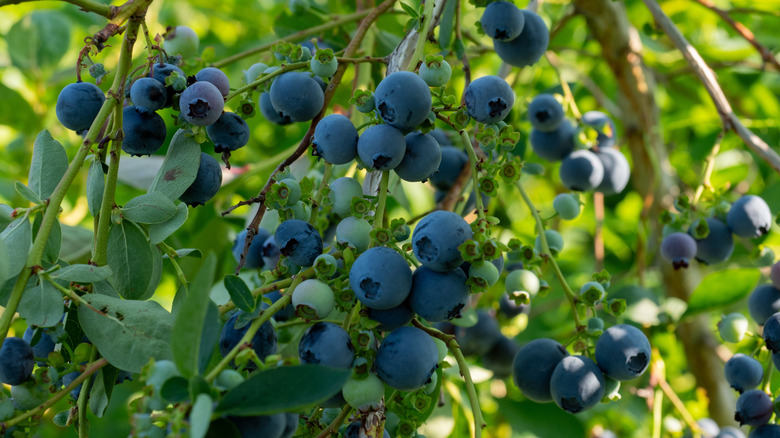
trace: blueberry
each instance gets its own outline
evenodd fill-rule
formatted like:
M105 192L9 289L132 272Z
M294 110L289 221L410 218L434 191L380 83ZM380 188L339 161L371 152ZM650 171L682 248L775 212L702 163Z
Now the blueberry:
M499 302L499 311L509 318L513 318L518 315L522 314L526 314L526 315L530 313L530 304L517 304L510 298L508 294L505 293L500 295Z
M581 288L579 292L580 300L585 303L589 305L597 305L601 303L606 296L606 293L603 285L596 281L587 281Z
M770 272L770 278L774 287L777 288L780 284L780 260L772 265Z
M235 370L231 369L223 369L216 378L214 382L215 387L220 390L229 390L234 388L240 384L244 382L245 378L241 373Z
M737 353L728 360L724 367L724 374L731 387L741 393L747 390L756 388L760 385L763 378L763 368L760 362L750 356L739 353Z
M616 131L614 122L609 116L602 112L598 111L588 111L582 115L581 122L584 125L596 130L597 132L596 146L601 149L601 148L614 147L616 143Z
M549 229L544 232L547 243L551 253L554 256L561 252L564 246L564 242L563 238L560 233L555 230ZM540 236L537 236L535 240L535 248L537 252L543 252L541 244Z
M185 120L192 125L201 126L206 126L216 122L223 112L224 106L224 98L220 91L216 86L209 82L195 82L186 88L181 94L179 102L180 110Z
M274 107L271 101L270 94L264 91L260 96L259 103L260 113L269 121L278 125L286 125L292 123L293 121L290 116L279 111Z
M776 438L780 437L780 425L770 424L766 424L756 428L752 430L748 436L748 438Z
M523 67L531 65L537 62L544 54L547 49L549 42L549 32L545 23L539 15L527 9L520 10L524 16L524 25L522 31L517 37L510 41L506 41L494 40L494 49L503 62L516 67Z
M184 73L178 66L167 63L153 63L151 73L150 71L150 76L165 86L167 97L165 107L170 107L173 102L173 97L176 92L172 86L166 85L166 78L175 72L182 77L187 77Z
M715 438L720 432L720 428L716 422L713 419L705 417L698 420L696 422L699 427L703 438ZM686 427L685 435L684 433L683 438L692 438L692 434Z
M225 356L236 346L251 325L251 321L239 321L239 317L244 313L241 311L237 311L227 320L220 333L219 344L220 353ZM273 326L269 320L262 324L252 339L251 346L259 359L264 360L267 356L275 353L277 348L277 338ZM249 368L254 370L255 364L250 361Z
M236 113L229 112L225 112L212 124L206 127L206 132L214 144L216 153L230 151L234 151L244 146L248 143L250 136L249 126L245 120Z
M11 386L10 391L14 406L17 410L30 410L35 408L46 402L50 395L50 394L43 385L36 384L32 379L25 382L17 385Z
M482 363L483 367L493 372L494 377L503 379L512 375L513 371L513 361L520 348L513 340L502 335L499 339L488 352L481 356Z
M562 193L555 196L553 203L553 207L560 217L565 220L572 220L579 216L581 207L579 201L575 196L568 193Z
M445 85L450 80L452 73L452 69L449 63L445 60L435 61L429 63L424 62L420 65L419 76L431 87L440 87Z
M197 82L208 82L213 84L219 90L223 97L225 97L229 94L230 90L229 80L226 74L220 69L213 67L205 67L196 73L195 78Z
M415 270L412 279L412 285L409 297L409 302L412 310L417 314L430 322L436 322L461 317L461 310L465 307L469 294L469 288L466 283L467 278L461 269L456 269L446 272L438 272L424 266Z
M195 180L179 198L181 201L190 206L204 205L209 200L215 196L221 185L222 179L222 170L217 160L206 153L202 153L199 168Z
M672 263L675 269L684 268L688 268L690 259L695 257L697 248L695 240L688 234L680 232L674 232L664 237L661 244L661 254L668 262Z
M105 100L105 96L102 91L94 84L86 82L79 82L66 85L58 95L55 111L57 118L65 127L74 131L88 130L99 112Z
M403 391L412 391L421 388L427 383L438 366L439 356L436 344L430 336L420 329L413 327L401 327L391 332L382 342L376 355L375 364L377 375L390 387Z
M550 161L561 161L573 151L575 146L574 137L576 134L576 130L569 120L564 119L554 130L547 132L532 128L529 140L535 154L544 159Z
M528 303L531 299L537 295L540 289L541 285L538 277L531 271L520 269L512 271L508 274L505 280L505 288L508 296L514 298L518 298L520 302Z
M433 130L427 133L432 136L436 139L440 146L444 147L445 146L452 146L452 142L448 135L447 135L446 131L440 128L436 128Z
M411 131L426 120L431 109L432 100L430 89L426 82L415 73L404 71L397 71L387 76L377 85L374 95L375 104L381 118L389 125L406 132Z
M318 83L308 73L298 72L288 72L276 77L270 88L270 97L272 105L276 110L289 116L293 121L300 122L312 120L322 109L324 101L324 94Z
M335 300L333 290L325 283L316 279L307 279L300 283L294 290L292 294L292 303L299 315L308 320L325 318L330 313L334 306Z
M477 356L485 354L489 351L502 336L498 322L495 318L485 310L480 309L476 311L477 317L477 323L470 327L456 327L454 334L463 354L467 356Z
M340 221L336 229L336 239L339 244L349 246L356 249L358 253L363 252L368 249L371 240L370 235L373 227L365 220L350 216L345 218Z
M350 285L356 296L363 304L369 307L380 310L393 308L401 304L409 295L412 283L412 273L404 257L392 249L385 247L374 247L361 254L354 262L349 274Z
M780 313L776 313L772 315L765 321L763 331L763 337L768 349L773 352L780 352Z
M464 99L467 111L469 115L478 122L488 124L494 124L502 121L509 113L514 103L515 96L509 84L503 79L497 76L490 75L481 77L469 83L464 93Z
M35 329L31 326L24 331L23 340L32 346L33 357L46 359L50 353L54 351L55 347L55 343L47 332L42 329L38 329L40 336L34 345L32 341L35 334ZM42 361L37 363L41 366L46 365Z
M316 229L310 223L297 219L291 219L281 223L278 227L274 235L275 243L279 247L281 254L289 258L294 263L298 265L307 267L312 265L316 257L322 253L323 247L322 238Z
M491 264L495 267L499 276L503 272L504 266L504 257L499 257L494 259L490 260ZM472 263L465 261L460 265L461 270L468 275L471 269Z
M568 189L576 191L588 191L599 187L604 177L604 167L598 156L592 152L587 150L577 150L563 158L559 171L561 181Z
M741 341L744 337L748 328L748 321L746 317L740 313L732 313L722 317L722 319L717 324L721 337L725 342L736 343Z
M421 219L413 231L412 238L412 245L414 254L423 265L436 271L445 272L458 267L463 261L462 257L458 248L460 245L473 237L473 233L468 223L456 213L440 210L430 213Z
M7 337L0 348L0 382L10 385L19 385L31 377L34 365L34 354L32 349L29 344L24 339L16 337Z
M525 17L521 10L511 2L503 1L497 1L488 4L484 11L480 21L482 28L487 36L500 41L510 41L518 37L521 33L524 27L525 21Z
M570 413L578 413L593 407L601 401L605 391L605 383L604 376L594 361L584 356L567 356L560 361L555 368L550 379L550 391L552 398L560 408Z
M281 253L277 244L276 244L274 236L270 236L263 242L262 249L262 253L263 261L264 265L271 269L275 268L277 265L281 256Z
M338 61L336 57L332 56L329 61L323 62L316 56L311 58L310 65L311 70L317 77L322 78L329 78L335 74L338 68Z
M343 115L339 114L332 114L323 118L317 125L314 132L314 138L312 142L314 155L321 157L327 162L333 164L345 164L354 160L357 154L357 147L359 136L355 127L351 121Z
M451 189L464 168L469 163L469 158L465 151L457 147L451 146L441 146L441 156L439 164L436 171L430 177L431 184L438 189L445 192Z
M777 312L780 312L780 289L775 288L772 284L764 284L756 287L751 294L748 301L748 307L750 315L758 325L763 325L767 319Z
M754 195L745 195L733 203L727 215L727 223L729 227L737 236L745 238L753 238L760 237L767 233L771 227L772 219L772 214L766 202L761 198Z
M732 232L724 223L717 219L713 218L707 218L705 219L709 229L709 233L704 239L696 239L694 235L695 224L689 228L688 232L696 241L696 259L707 264L715 264L723 262L729 259L733 251L734 247Z
M595 359L605 375L614 380L623 381L631 380L638 377L644 373L649 365L651 354L650 344L646 336L638 328L625 324L619 324L606 329L597 341L595 349Z
M361 161L368 167L373 169L385 171L393 169L401 163L406 149L406 143L403 134L397 129L389 125L373 125L364 131L360 137L357 144L357 151Z
M306 330L300 341L298 351L301 364L319 364L325 366L339 368L351 368L354 358L354 349L349 335L341 326L328 322L317 322Z
M405 138L405 152L402 160L394 169L400 178L406 181L413 182L417 182L424 181L429 178L438 170L442 157L442 149L439 145L438 141L432 136L418 132L409 133Z
M244 80L247 85L257 80L269 67L265 64L261 62L251 65L244 73Z
M242 417L234 416L227 416L228 420L232 422L238 430L241 438L281 438L287 422L286 414L282 413L277 413L279 414Z
M382 401L385 390L385 384L373 373L370 372L358 378L354 376L349 379L342 387L342 394L346 402L354 408L363 411L371 409L377 409Z
M78 371L74 371L66 374L62 377L62 383L64 387L68 386L77 378L82 374ZM69 395L75 400L79 398L80 393L82 386L78 384L75 388L70 391Z
M158 150L165 141L167 133L167 129L164 121L160 115L142 107L132 106L128 106L123 109L123 129L124 136L121 147L123 151L131 155L150 155Z
M168 55L180 55L185 59L190 58L196 55L199 47L199 36L188 26L179 25L165 35L164 48Z
M330 192L328 194L328 198L332 205L332 211L337 215L341 217L348 217L351 213L351 203L354 197L362 198L363 193L361 184L353 178L347 177L341 177L329 183Z
M408 300L407 300L397 306L389 309L380 310L380 309L367 308L367 316L380 324L375 328L380 331L388 332L400 327L405 326L414 319L414 313L409 304Z
M295 310L292 304L288 304L273 315L274 320L281 322L289 320L295 316ZM279 300L283 296L281 292L277 290L264 294L264 297L271 299L272 304ZM263 302L260 307L264 310L271 306Z
M528 106L528 116L533 127L537 130L543 132L551 132L556 130L564 120L564 110L560 102L552 94L538 94Z
M715 438L746 438L745 434L739 429L735 427L731 426L726 426L721 428L718 434L713 437ZM778 427L778 435L775 435L775 437L780 437L780 427Z
M361 426L360 421L356 421L349 424L346 429L344 433L344 438L358 438L361 436L360 431ZM383 438L390 438L389 432L388 432L386 427L383 432Z
M135 106L143 108L149 111L156 111L165 107L167 100L167 92L163 83L149 77L143 77L137 79L132 85L130 89L130 98Z
M756 389L752 389L741 394L736 403L736 408L735 419L741 426L746 425L757 427L767 424L773 413L773 406L772 401L768 395L761 390Z
M533 340L521 347L514 358L513 367L513 377L515 384L526 397L536 402L545 403L553 401L550 389L550 382L554 371L561 360L569 355L565 348L555 340L547 338L541 338Z
M298 414L294 413L284 413L286 421L285 423L285 427L282 433L279 438L290 438L296 434L299 424L299 419Z
M469 269L468 276L472 281L476 281L478 285L482 286L491 287L499 280L500 273L497 267L491 262L482 261L471 265Z
M617 148L602 148L594 152L600 161L603 167L603 177L601 183L597 186L595 190L606 195L610 195L617 194L623 191L629 181L630 173L630 166L625 156Z

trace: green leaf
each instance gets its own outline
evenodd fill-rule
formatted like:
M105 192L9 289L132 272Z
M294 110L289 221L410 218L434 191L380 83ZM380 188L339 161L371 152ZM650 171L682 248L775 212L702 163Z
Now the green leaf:
M156 360L171 359L171 344L172 316L156 302L124 300L96 294L83 295L83 299L90 305L80 305L78 309L78 318L83 331L107 361L117 368L135 373L139 372L151 357Z
M439 32L438 36L439 46L442 50L448 50L452 41L452 37L454 34L454 17L456 10L456 2L447 2L442 13L439 25Z
M177 205L175 215L163 222L154 224L149 224L147 228L151 242L156 245L162 242L182 226L187 221L189 208L188 210L187 204L181 203Z
M15 90L8 87L0 83L0 102L4 102L0 107L0 125L13 126L25 132L37 132L40 127L42 119L37 116L30 105L24 97Z
M175 376L166 380L163 384L160 391L160 396L170 403L177 403L188 400L189 395L189 381L185 378L181 376Z
M108 236L107 263L113 273L111 281L117 291L123 298L132 300L137 299L145 299L149 297L147 292L154 269L154 263L153 254L149 243L140 229L130 221L124 221L118 225L112 224Z
M60 225L63 231L62 236L62 243L60 255L62 259L68 262L72 262L81 259L91 251L93 232L85 228L76 226Z
M153 296L160 283L162 276L163 263L161 250L155 245L150 244L150 248L152 255L152 272L146 292L140 299L147 299Z
M97 160L93 160L89 167L87 175L86 190L89 211L93 217L97 217L100 211L104 189L104 181L103 164Z
M176 254L175 258L191 257L196 258L202 258L202 253L199 249L189 248L184 248L182 249L174 250L175 255ZM164 254L163 257L165 259L169 258L168 254Z
M201 438L205 437L210 425L213 410L212 406L213 402L210 396L206 394L199 394L192 407L190 414L190 438Z
M119 372L118 368L108 365L98 371L89 394L89 405L90 409L96 417L101 418L104 414L109 402Z
M253 312L256 304L249 288L241 278L235 275L226 275L223 280L224 285L228 292L231 299L238 308L246 312Z
M227 393L217 407L216 411L224 414L242 416L265 415L288 411L297 411L326 400L338 392L351 374L351 369L340 369L311 364L297 366L285 366L255 373L254 375Z
M399 2L400 5L408 15L412 18L414 18L418 17L418 12L412 7L402 2Z
M160 193L147 193L133 198L124 205L121 209L124 218L137 223L150 224L165 222L176 214L177 210L176 205L164 195Z
M682 317L685 317L728 306L737 302L748 296L755 287L760 277L760 270L753 268L741 268L739 269L728 269L714 272L705 276L690 296L687 309Z
M62 242L62 233L59 221L55 220L46 243L43 256L43 260L53 263L56 263L59 258ZM36 215L33 222L33 240L37 237L38 231L42 223L43 217L43 213Z
M0 285L2 285L6 280L12 276L10 268L10 255L3 240L0 238Z
M47 130L43 130L38 135L35 140L28 178L28 187L42 200L48 199L57 186L67 170L69 164L67 154L64 148L57 140L53 139L51 135Z
M12 254L15 256L8 259L8 269L11 275L17 275L25 266L28 253L32 244L32 227L26 215L24 215L15 220L0 233L0 238L5 245L8 254Z
M38 196L38 195L25 185L17 180L14 184L14 187L17 193L25 199L35 204L41 204L42 200Z
M174 360L183 376L188 378L200 373L201 337L207 324L214 324L219 325L219 321L208 320L209 291L216 271L216 257L212 252L207 257L190 287L189 292L177 313L172 334L173 338L172 349Z
M57 324L61 319L64 313L64 308L62 294L48 281L36 276L31 279L26 288L19 303L18 308L19 315L24 319L28 325L34 325L42 327L51 327Z
M158 193L162 194L172 201L177 200L195 180L200 163L201 153L200 146L188 132L180 129L173 136L163 164L149 189L149 193Z
M51 274L52 278L70 282L85 283L93 283L108 279L112 273L110 266L98 266L83 264L75 264L63 268L56 271Z
M54 67L68 50L71 38L69 24L60 11L35 11L25 15L11 27L6 36L7 50L13 64L24 72L36 72L44 68Z

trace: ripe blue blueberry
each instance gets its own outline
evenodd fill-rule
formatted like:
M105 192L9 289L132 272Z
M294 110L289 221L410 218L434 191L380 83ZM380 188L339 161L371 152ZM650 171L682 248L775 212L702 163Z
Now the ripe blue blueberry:
M414 254L423 265L436 271L445 272L456 268L464 261L458 248L461 244L473 237L473 233L468 223L456 213L447 211L437 210L425 216L417 225L413 231L412 238L412 245Z
M279 111L274 107L271 101L270 94L264 91L260 96L259 103L260 113L269 121L278 125L286 125L292 123L293 121L290 116Z
M275 242L280 250L281 254L287 257L294 263L298 265L307 267L312 265L317 256L321 255L323 248L322 239L317 230L310 223L297 219L291 219L281 223L277 228L274 236Z
M330 192L328 194L328 198L332 205L332 211L340 217L348 217L351 213L351 204L354 197L362 198L363 193L361 184L353 178L347 177L341 177L329 183Z
M248 329L251 324L251 320L238 319L244 312L238 311L227 320L220 333L219 344L220 353L225 356L234 348L235 348ZM269 320L262 324L252 339L251 343L251 347L262 362L267 356L275 353L277 346L277 338L273 326ZM250 361L249 368L254 369L255 365Z
M763 331L763 337L768 349L773 352L780 352L780 313L776 313L772 315L765 321Z
M46 331L42 329L39 329L40 335L36 343L32 343L35 331L31 325L25 331L23 335L23 340L30 344L31 346L34 357L46 359L50 353L54 351L55 347L55 343ZM37 363L42 366L45 365L42 361Z
M424 181L429 178L438 170L442 157L442 149L439 145L438 141L432 136L418 132L409 133L405 138L405 142L406 146L402 161L395 167L395 171L401 179L411 182L417 182Z
M562 160L570 154L575 148L574 137L577 131L569 120L563 119L557 127L551 131L547 132L532 128L529 140L535 154L544 159L550 161L558 161Z
M527 9L520 10L524 16L524 25L520 35L510 41L502 41L494 39L494 49L503 62L516 67L523 67L531 65L535 63L543 56L547 49L549 42L549 31L543 19L537 14Z
M499 339L488 352L481 356L481 359L483 367L493 372L494 377L502 379L513 375L513 362L520 348L512 339L502 335Z
M739 353L737 353L728 360L724 367L724 374L731 387L741 393L747 390L756 388L760 385L763 378L763 368L761 363L752 357Z
M430 336L420 329L413 327L402 327L390 332L379 347L375 361L377 375L390 387L403 391L412 391L421 388L427 383L438 366L439 356L436 344Z
M278 322L286 321L294 317L295 313L295 309L292 304L288 304L273 315L273 319ZM264 294L264 297L270 299L272 304L279 300L283 296L281 292L277 290ZM271 306L264 302L263 301L260 308L264 310Z
M284 429L282 433L279 438L290 438L294 436L297 431L299 424L299 419L298 414L294 413L283 413L286 420Z
M756 287L751 294L748 301L748 307L750 315L757 325L763 325L768 318L780 311L780 289L775 288L772 284L764 284Z
M328 322L318 322L307 329L300 341L298 351L301 364L319 364L325 366L339 368L350 368L354 360L354 349L349 335L341 326Z
M503 79L497 76L488 75L476 79L469 84L464 93L464 99L467 112L472 118L481 123L490 124L494 124L504 120L512 108L515 98L514 93L508 83Z
M739 429L733 426L725 426L719 430L718 434L714 435L714 438L746 438L746 435ZM775 437L780 437L780 427L778 427L778 435L775 435Z
M606 329L597 341L595 351L595 358L605 375L614 380L623 381L631 380L643 374L649 365L651 354L650 344L646 336L638 328L625 324L619 324Z
M254 416L228 416L227 418L238 430L241 438L281 438L287 424L286 414L282 413L277 414Z
M197 82L208 82L213 84L219 90L223 97L227 96L229 94L230 90L229 80L226 74L220 69L213 67L205 67L196 73L195 78Z
M511 2L505 1L497 1L488 4L483 13L480 23L486 35L496 40L503 41L510 41L518 37L524 28L525 21L525 17L521 10Z
M192 125L201 126L206 126L216 122L223 112L224 106L224 98L220 91L216 86L209 82L195 82L184 90L181 94L179 102L180 111L185 120Z
M550 390L550 381L553 373L559 362L570 354L559 342L548 338L540 338L533 340L521 347L514 358L513 367L513 377L515 384L527 398L540 403L546 403L552 401Z
M465 307L469 294L469 288L466 284L466 276L460 268L445 272L438 272L423 266L415 270L412 279L412 285L409 297L409 302L412 310L417 314L430 322L436 322L461 317L461 310Z
M404 71L397 71L387 76L377 85L374 95L375 104L381 118L389 125L406 132L411 131L426 120L431 109L432 100L429 85L415 73Z
M249 127L246 121L241 117L235 113L229 112L225 112L212 124L206 127L206 132L214 144L216 153L234 151L244 146L248 143L250 135Z
M767 424L773 413L773 406L771 398L764 392L758 389L752 389L741 394L736 403L736 408L735 419L741 426L746 425L757 427Z
M397 306L389 309L380 310L380 309L367 308L369 318L379 323L380 324L375 328L380 331L388 332L400 327L405 326L412 321L414 314L407 300Z
M187 205L192 206L204 205L208 201L215 195L221 186L222 178L222 171L220 166L216 159L206 153L202 153L199 168L195 180L185 192L178 198Z
M691 259L695 257L697 248L695 240L688 234L680 232L674 232L664 237L661 244L661 254L668 262L672 263L675 269L683 268L687 268Z
M173 102L173 97L177 91L171 86L166 84L166 80L171 74L175 73L185 79L186 76L183 71L178 66L167 63L153 63L151 73L150 71L150 76L165 86L167 97L165 107L170 107Z
M436 171L430 177L430 181L433 186L442 191L448 191L454 184L460 174L469 161L468 156L464 150L454 146L447 145L441 147L441 156L439 164Z
M616 136L617 134L613 120L609 116L602 112L598 111L588 111L582 115L581 121L584 125L596 130L597 132L596 146L599 148L614 147L616 143Z
M604 169L602 182L597 186L595 190L606 195L618 194L623 191L629 181L630 173L630 166L625 156L617 148L603 148L593 152L600 161Z
M105 100L105 96L102 91L94 84L86 82L79 82L66 85L58 95L55 111L57 118L65 127L74 131L80 131L89 129L92 123L99 112Z
M455 326L454 331L455 337L464 355L469 356L477 356L485 354L489 351L502 336L498 322L494 316L484 310L480 309L476 311L477 317L477 323L469 327L463 327Z
M446 131L440 128L436 128L428 133L428 134L432 136L436 139L440 146L444 147L445 146L451 146L452 142L448 135L447 135Z
M167 134L167 129L164 121L161 116L142 107L134 106L128 106L123 109L123 128L124 138L121 146L123 151L131 155L150 155L158 150L164 142Z
M770 424L765 424L754 429L749 433L748 438L776 438L780 437L780 425ZM744 438L744 434L740 436Z
M576 191L588 191L597 188L603 180L604 174L604 168L602 163L598 156L592 152L587 150L578 150L571 153L563 159L559 171L561 181L568 189Z
M301 72L287 72L275 78L270 89L270 99L273 106L278 112L286 114L294 121L299 122L312 120L321 111L324 101L324 94L320 86L309 74Z
M349 119L343 115L339 114L332 114L323 118L317 125L314 132L314 138L312 142L314 149L313 154L320 157L327 162L333 164L345 164L354 160L357 154L357 147L359 135L355 127Z
M380 310L393 308L401 304L409 295L412 283L412 273L404 257L392 249L385 247L374 247L361 254L354 262L349 274L350 285L356 296L363 304L369 307Z
M401 163L406 149L406 143L403 134L397 129L389 125L373 125L364 131L357 143L357 151L361 161L368 167L374 169L383 171L393 169Z
M723 262L729 259L734 249L734 244L731 230L722 222L715 218L707 218L705 219L709 229L709 233L704 239L696 239L694 235L694 225L689 228L688 232L696 241L697 250L696 255L696 259L707 264L715 264Z
M550 132L555 131L564 119L564 110L560 102L551 94L538 94L528 106L528 116L532 125L536 130L544 132Z
M149 77L143 77L137 79L132 85L130 89L130 98L135 106L144 108L149 111L156 111L163 108L167 101L167 92L163 83Z
M530 313L530 304L518 304L510 298L508 294L505 293L500 296L499 301L499 311L509 318L513 318L521 314L526 314L526 315Z
M10 385L19 385L25 381L31 376L34 365L34 356L32 348L24 339L16 337L8 337L4 341L0 350L0 382Z
M605 383L604 376L594 361L587 357L581 356L566 356L558 363L550 379L550 391L552 398L560 408L570 413L577 413L589 409L601 401L605 391Z
M760 237L767 233L771 227L772 219L772 214L766 202L760 197L753 195L745 195L733 203L727 215L727 223L730 229L738 236L745 238L753 238Z

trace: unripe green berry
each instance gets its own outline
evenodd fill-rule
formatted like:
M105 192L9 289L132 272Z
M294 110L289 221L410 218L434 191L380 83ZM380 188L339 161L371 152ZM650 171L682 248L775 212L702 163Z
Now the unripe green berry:
M439 61L434 61L429 64L425 62L421 64L419 71L419 76L431 87L438 87L442 86L448 82L452 75L452 67L444 60Z
M563 238L557 231L553 230L545 230L545 235L551 255L555 256L562 251L564 244ZM535 248L539 253L543 253L540 237L538 235L535 241Z
M342 388L342 393L344 398L350 406L359 410L377 409L384 395L385 385L374 373L369 373L361 378L351 378L346 382Z
M721 338L726 342L735 343L742 341L748 328L748 321L746 317L739 313L732 313L722 317L722 318L718 323L718 327Z
M599 336L603 333L604 327L604 322L601 318L597 317L593 317L588 320L587 325L587 331L589 335L594 336Z
M483 279L488 286L492 286L498 281L500 274L497 267L493 263L489 262L482 262L480 263L472 264L469 270L469 277L475 278L479 278Z
M588 305L593 306L600 304L606 296L604 288L599 282L593 281L589 281L582 286L580 290L580 296L583 301Z
M294 290L292 294L292 303L299 315L305 319L309 320L316 319L321 319L327 316L332 310L334 305L335 299L332 289L325 283L319 280L313 279L309 279L300 283Z
M230 390L234 388L244 381L243 375L237 371L232 369L225 369L220 372L215 381L215 385L218 389L223 390Z
M575 196L567 193L561 193L556 196L553 201L553 207L561 218L567 220L574 220L580 213L580 206L579 202Z
M523 303L527 304L540 290L540 282L538 278L533 272L522 269L521 269L510 272L507 276L505 282L505 288L507 293L510 297L519 298Z
M367 250L370 243L370 233L373 227L365 220L350 216L342 220L338 225L336 231L337 242L342 245L350 246L356 249L358 253Z

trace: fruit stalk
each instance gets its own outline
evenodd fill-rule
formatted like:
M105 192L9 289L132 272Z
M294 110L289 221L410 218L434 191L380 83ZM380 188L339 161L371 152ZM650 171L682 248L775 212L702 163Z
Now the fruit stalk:
M320 186L317 193L314 198L312 205L312 209L311 216L309 221L312 225L316 221L318 210L324 196L324 190L328 185L329 180L332 173L332 164L326 162L324 167L323 174Z
M81 388L77 402L78 412L78 421L77 426L79 438L86 438L88 435L88 419L87 415L88 411L88 398L93 380L91 379L84 379ZM97 348L93 345L91 348L90 358L90 362L94 362L98 356Z
M377 205L376 212L373 224L373 228L377 229L382 227L384 218L386 204L386 200L389 182L389 171L383 171L381 177L380 184L378 192L378 201Z
M482 223L485 219L485 209L482 201L482 197L479 190L478 159L473 145L468 134L464 129L459 132L466 146L465 149L468 155L470 163L472 180L476 195L475 197L477 214Z

